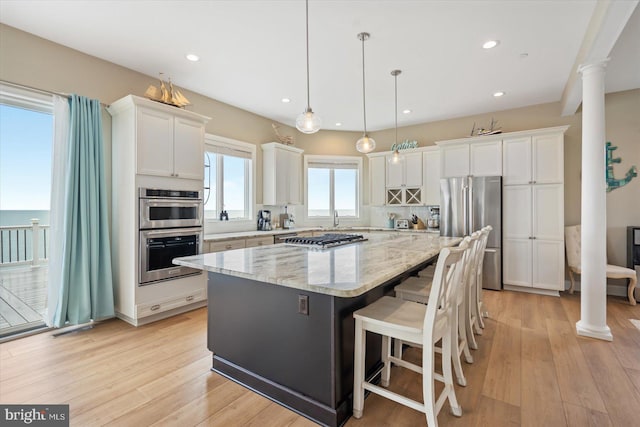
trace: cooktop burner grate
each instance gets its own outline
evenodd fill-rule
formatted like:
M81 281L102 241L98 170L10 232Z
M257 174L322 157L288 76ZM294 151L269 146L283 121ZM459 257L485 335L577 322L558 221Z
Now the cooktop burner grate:
M298 245L315 248L328 248L367 240L363 235L353 234L348 234L328 233L321 236L309 237L299 237L299 236L287 238L284 243Z

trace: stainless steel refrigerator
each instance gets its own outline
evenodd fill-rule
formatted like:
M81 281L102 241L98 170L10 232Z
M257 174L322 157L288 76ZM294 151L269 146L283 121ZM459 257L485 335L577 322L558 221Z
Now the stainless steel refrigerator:
M502 209L501 195L502 191L501 177L496 175L491 177L465 177L443 178L440 182L440 214L440 232L441 236L463 237L490 224L493 228L489 236L485 252L483 268L483 288L498 290L502 289L501 217Z

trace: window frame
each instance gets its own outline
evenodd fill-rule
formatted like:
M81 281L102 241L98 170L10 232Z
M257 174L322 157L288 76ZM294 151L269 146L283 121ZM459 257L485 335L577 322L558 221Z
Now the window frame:
M335 211L335 169L351 169L356 170L356 216L339 216L339 221L352 222L354 223L363 220L363 207L362 203L363 185L362 179L363 167L363 161L361 157L353 156L311 155L304 155L304 198L305 206L304 213L305 223L315 222L320 224L324 224L328 223L332 225ZM330 186L329 216L309 216L309 205L308 170L316 165L330 169ZM333 165L342 167L332 167Z
M219 215L214 218L204 218L205 228L208 225L218 228L231 224L229 227L233 227L233 225L246 225L254 222L256 183L256 146L253 144L233 139L210 134L205 134L203 156L208 152L216 153L216 177L214 178L216 183L216 210ZM222 221L218 218L223 205L224 195L224 155L243 158L250 163L245 168L245 189L244 200L247 216L242 218L231 218L227 221ZM205 170L205 180L207 174Z

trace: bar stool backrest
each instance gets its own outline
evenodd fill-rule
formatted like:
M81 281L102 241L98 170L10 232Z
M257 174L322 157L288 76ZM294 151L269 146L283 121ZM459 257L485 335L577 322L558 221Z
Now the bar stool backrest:
M432 344L432 338L435 327L444 319L448 322L448 317L453 309L453 304L457 304L457 298L463 285L465 251L469 248L470 240L469 236L465 238L458 247L452 248L445 248L440 251L433 278L432 285L425 315L423 328L424 334L424 348L429 348Z

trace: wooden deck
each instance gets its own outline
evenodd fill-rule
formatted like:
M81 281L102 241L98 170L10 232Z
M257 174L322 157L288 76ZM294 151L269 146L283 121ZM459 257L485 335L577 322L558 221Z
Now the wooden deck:
M27 266L19 267L0 267L0 337L30 329L43 325L43 314L46 306L47 292L48 270L47 266L32 267Z

